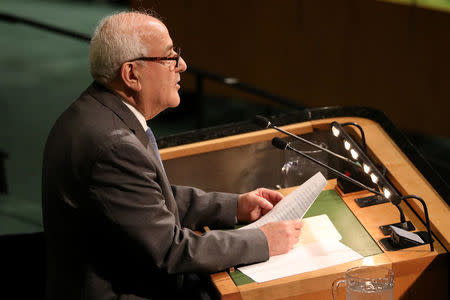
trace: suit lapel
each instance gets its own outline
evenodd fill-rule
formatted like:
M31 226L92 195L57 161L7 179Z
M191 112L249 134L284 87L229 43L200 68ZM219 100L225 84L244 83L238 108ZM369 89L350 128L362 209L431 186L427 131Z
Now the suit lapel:
M104 86L97 82L94 82L88 87L87 92L95 98L99 102L110 109L112 111L123 121L136 136L143 145L148 149L149 145L149 139L141 125L134 114L130 111L122 101L124 101L123 98L116 94L111 91Z
M169 180L163 166L161 165L156 153L157 149L152 146L146 133L136 117L124 103L122 98L111 91L102 85L96 82L93 82L86 91L89 94L96 100L116 114L130 129L147 150L149 154L156 163L157 161L156 167L161 178L161 183L166 197L166 205L170 211L174 214L177 224L180 224L178 210L170 184Z
M157 150L151 144L148 137L137 118L123 102L124 100L119 96L97 82L94 82L88 87L87 92L99 102L110 109L112 111L125 123L147 150L158 164L159 165L159 161L158 156L156 152ZM159 168L162 175L168 180L164 169L162 165L157 168Z

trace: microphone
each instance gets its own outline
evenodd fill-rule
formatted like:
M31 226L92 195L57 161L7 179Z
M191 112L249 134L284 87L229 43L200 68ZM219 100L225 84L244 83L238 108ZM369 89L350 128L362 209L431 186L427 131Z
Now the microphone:
M288 146L289 143L282 139L277 137L276 137L272 139L272 145L277 148L282 150L286 150Z
M272 128L287 135L303 142L316 148L324 151L330 154L355 166L356 166L361 169L361 165L360 165L349 159L336 153L329 150L311 142L299 136L293 134L278 127L274 125L266 118L260 115L256 115L254 119L254 123L259 126L263 128Z
M263 128L267 128L271 127L272 124L271 123L268 119L260 115L256 115L254 119L254 123Z
M335 169L316 159L298 150L293 147L287 142L280 138L276 137L275 136L272 140L272 145L277 148L282 150L286 150L287 149L292 151L308 159L333 172L343 179L348 181L356 185L377 195L383 196L381 195L384 195L380 192L367 186L356 180L350 177L349 177Z

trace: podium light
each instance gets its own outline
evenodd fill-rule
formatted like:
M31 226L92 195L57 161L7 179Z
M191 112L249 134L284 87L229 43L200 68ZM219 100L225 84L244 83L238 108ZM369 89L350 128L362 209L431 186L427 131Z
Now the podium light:
M349 142L345 140L344 141L344 146L346 150L350 150L351 146Z
M355 151L357 150L351 149L350 152L352 157L356 160L357 160L359 156L357 152Z
M377 182L378 184L378 177L373 173L371 174L370 175L372 182L376 184Z
M334 126L332 126L332 131L334 136L337 137L341 134L340 133L339 129L338 129Z
M370 166L368 166L368 165L364 163L363 165L363 169L366 174L368 174L371 170Z
M345 123L332 122L330 125L333 135L343 142L346 150L349 150L352 157L365 173L369 175L373 183L377 185L378 189L374 194L380 195L380 194L390 201L400 212L400 223L392 225L408 230L412 230L414 229L409 229L410 221L406 222L403 211L400 206L400 202L409 198L418 200L423 204L425 215L425 223L427 227L427 231L426 235L427 241L430 245L430 250L433 251L434 249L431 233L428 212L425 202L419 197L415 195L410 195L402 196L389 182L384 173L381 173L365 152L361 151L360 147L353 139L343 128L344 126L353 125L359 128L361 134L361 138L363 142L364 149L366 149L365 136L361 126L353 122ZM382 193L377 191L382 189Z

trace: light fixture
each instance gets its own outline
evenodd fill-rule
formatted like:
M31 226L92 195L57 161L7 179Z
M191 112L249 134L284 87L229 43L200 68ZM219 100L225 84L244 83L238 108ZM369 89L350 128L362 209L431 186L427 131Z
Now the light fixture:
M425 213L425 222L427 226L427 241L430 245L430 249L432 252L434 248L432 243L430 226L428 214L425 202L420 197L413 195L402 196L390 183L386 177L385 172L380 172L377 167L367 155L367 149L364 132L361 126L353 122L339 123L335 121L330 124L332 134L344 143L344 147L348 152L349 150L352 157L363 171L370 176L373 183L377 185L378 189L365 188L375 194L383 197L389 201L399 210L400 216L400 223L390 224L395 226L399 225L403 228L408 228L410 221L406 222L403 211L400 205L401 201L410 198L418 200L422 203ZM353 138L343 127L350 125L357 127L360 131L360 135L364 151L362 151L360 146ZM384 202L374 201L373 205ZM362 184L356 184L360 186Z
M346 150L350 150L351 146L350 143L346 140L344 140L344 146Z
M359 161L356 162L337 154L333 155L356 165L370 177L372 181L377 187L373 188L366 185L346 174L344 174L322 162L294 148L287 142L277 137L273 138L272 143L274 146L282 150L290 150L307 159L314 162L323 167L337 174L340 178L350 182L374 194L375 198L373 205L385 202L376 201L377 198L384 198L393 204L400 211L400 223L390 224L395 225L408 226L402 209L399 203L406 198L420 198L413 195L401 196L397 190L393 187L385 176L385 172L380 172L377 167L366 154L367 151L366 146L364 133L361 127L355 123L351 122L344 123L332 122L330 125L332 133L339 141L343 142L346 150L350 152L352 158ZM359 128L361 132L361 138L363 142L364 151L362 151L358 143L356 143L349 133L344 130L342 126L353 125ZM429 219L426 211L426 220L428 233L431 242L431 236L429 226ZM430 250L433 251L433 245L430 241ZM289 133L288 135L296 137L295 135ZM424 210L426 207L422 199ZM277 129L274 125L272 127Z
M378 181L378 177L373 173L372 172L370 176L371 178L373 183L374 181L375 185Z
M334 136L337 137L341 134L340 133L339 129L338 129L334 126L332 126L332 131Z
M351 149L350 152L352 156L355 160L357 160L359 156L357 152L355 151L357 150Z
M356 162L339 154L332 152L325 148L321 149L356 166L366 173L377 187L375 188L370 187L353 178L310 156L305 153L294 148L287 142L277 137L272 139L272 145L282 150L290 150L307 159L337 174L340 178L352 183L374 194L374 196L364 198L374 198L373 203L367 206L383 203L386 201L376 201L379 199L384 198L393 204L400 211L400 223L390 224L395 225L408 226L402 209L399 203L406 198L415 198L422 202L424 206L429 239L431 242L431 235L429 227L429 220L425 204L422 199L418 199L419 197L413 195L401 196L397 190L393 187L385 176L385 172L380 172L377 167L366 154L367 150L365 140L365 136L361 126L353 122L339 123L334 121L330 125L332 133L340 141L344 143L344 147L349 151L353 159L358 160ZM282 132L290 136L300 140L308 144L313 144L317 149L321 147L277 127L264 118L260 117L257 123L262 125L265 128L270 127ZM358 143L354 141L350 134L345 131L342 126L353 125L360 129L361 137L364 151L362 151ZM430 241L430 250L433 251L433 245Z

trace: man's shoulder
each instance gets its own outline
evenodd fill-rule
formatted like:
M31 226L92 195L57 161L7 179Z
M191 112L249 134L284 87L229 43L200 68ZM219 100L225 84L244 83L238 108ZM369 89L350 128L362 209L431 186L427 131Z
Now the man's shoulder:
M100 147L113 142L118 135L133 135L130 129L121 119L114 110L102 103L102 101L118 101L118 99L104 99L106 97L114 98L109 93L99 90L95 85L91 85L62 113L53 126L49 139L68 139L74 142L81 143L90 144L94 147ZM98 97L104 97L101 99Z
M99 102L86 90L61 114L55 123L54 128L60 128L65 131L83 131L92 132L101 131L104 126L111 126L111 122L114 117L114 113L106 108L106 107Z
M81 119L91 119L93 118L100 122L103 120L99 117L106 114L110 114L112 112L110 108L105 105L104 102L109 102L118 101L118 99L111 99L115 97L115 96L104 88L94 82L87 89L83 91L77 99L71 104L61 116L62 119L67 115L70 117L78 116ZM95 116L99 116L96 119Z

